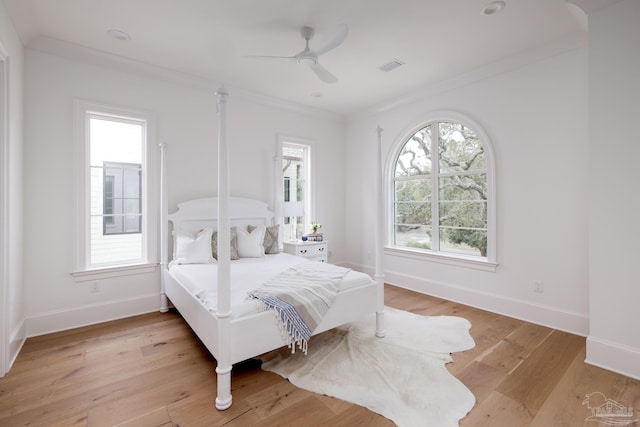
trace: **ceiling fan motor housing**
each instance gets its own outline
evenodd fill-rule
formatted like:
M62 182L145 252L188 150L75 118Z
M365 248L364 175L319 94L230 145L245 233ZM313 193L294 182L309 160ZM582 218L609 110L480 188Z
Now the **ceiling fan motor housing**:
M306 40L306 46L304 50L298 54L295 58L297 63L303 65L310 66L314 65L318 63L317 55L310 50L309 45L309 41L313 38L314 34L313 28L309 27L301 27L301 33L302 37Z

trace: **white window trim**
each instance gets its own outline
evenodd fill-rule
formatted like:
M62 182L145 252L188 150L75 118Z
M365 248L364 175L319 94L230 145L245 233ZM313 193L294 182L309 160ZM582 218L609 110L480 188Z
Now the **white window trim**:
M470 257L459 255L452 255L443 253L422 251L410 248L392 247L385 247L384 250L386 255L412 259L422 261L434 262L436 263L485 271L490 272L495 272L498 265L497 263L488 261L482 257Z
M83 282L103 279L149 273L155 272L159 263L149 263L125 265L114 267L108 267L72 272L71 274L76 282Z
M385 175L386 179L384 187L386 227L385 240L385 253L389 255L434 262L486 271L495 271L497 267L497 249L496 194L495 163L492 145L488 136L478 124L466 116L456 112L447 110L441 110L428 113L418 122L408 127L397 137L387 158L385 169ZM473 131L479 137L484 149L487 167L487 190L488 194L487 207L487 257L472 257L441 252L429 252L394 245L394 189L395 167L397 159L406 141L418 131L434 121L452 121L459 122Z
M158 263L157 234L150 231L158 229L158 216L157 212L159 188L159 179L154 179L158 174L157 160L153 148L157 146L155 132L155 117L153 113L146 111L138 110L79 99L74 99L74 125L76 144L76 225L76 243L75 266L71 274L76 281L95 280L154 271ZM143 257L139 262L91 267L87 265L90 235L88 218L89 208L88 201L90 197L89 172L89 153L87 149L88 127L87 114L92 112L102 115L109 115L120 118L146 121L146 142L143 153L145 172L142 184L142 196L144 201L142 211L144 220L142 226L143 238Z

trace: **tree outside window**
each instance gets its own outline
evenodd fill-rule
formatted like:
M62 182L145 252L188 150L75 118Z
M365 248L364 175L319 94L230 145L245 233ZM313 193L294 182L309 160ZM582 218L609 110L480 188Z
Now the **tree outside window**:
M487 160L482 142L476 133L462 124L454 121L434 121L421 128L405 141L395 161L393 190L394 224L394 245L423 251L438 252L468 256L487 257L488 237L488 185Z

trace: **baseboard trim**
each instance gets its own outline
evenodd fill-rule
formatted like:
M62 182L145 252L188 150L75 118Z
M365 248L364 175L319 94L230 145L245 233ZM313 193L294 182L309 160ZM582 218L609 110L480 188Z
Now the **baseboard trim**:
M591 336L588 335L586 345L586 356L585 363L593 365L640 381L640 349L626 346L616 343Z
M9 363L8 370L10 370L19 354L25 342L27 337L26 330L26 324L23 319L11 333L10 337L9 352Z
M467 305L510 317L586 337L589 329L588 315L560 309L553 307L537 304L522 300L465 288L451 284L433 281L397 272L385 270L385 283ZM373 269L366 266L351 264L351 268L373 275Z
M71 329L152 312L160 309L160 293L140 296L133 298L106 302L101 304L96 304L74 307L68 309L36 314L26 318L26 337L32 337Z

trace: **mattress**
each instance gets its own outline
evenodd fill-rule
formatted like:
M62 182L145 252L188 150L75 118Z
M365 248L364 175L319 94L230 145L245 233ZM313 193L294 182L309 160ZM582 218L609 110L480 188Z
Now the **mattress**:
M304 262L310 262L306 259L285 253L266 255L261 258L241 258L230 262L230 273L231 279L230 294L232 318L237 318L262 311L256 300L252 299L247 300L247 294L288 268ZM210 311L215 312L217 308L217 264L195 264L173 265L168 272L176 280L196 298L200 300ZM350 270L339 285L339 292L373 283L371 277L361 272Z

